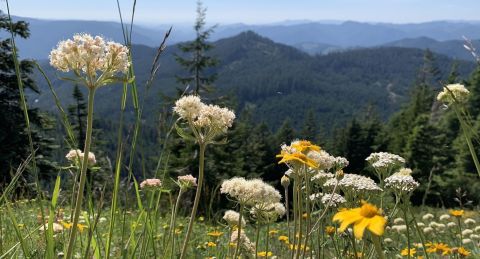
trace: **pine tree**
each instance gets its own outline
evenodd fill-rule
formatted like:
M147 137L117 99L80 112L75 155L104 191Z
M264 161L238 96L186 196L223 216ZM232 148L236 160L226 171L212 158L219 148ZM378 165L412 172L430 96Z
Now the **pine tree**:
M311 141L311 142L319 144L318 142L319 136L319 127L317 122L315 116L314 110L310 109L305 117L302 129L300 133L300 137L303 139Z
M11 172L15 170L31 153L28 134L24 115L20 100L20 92L14 66L13 49L11 38L0 40L0 71L2 75L0 79L0 119L2 122L0 125L0 144L2 147L0 150L0 188L10 182L11 178ZM53 175L55 163L49 161L50 154L51 150L55 148L52 138L47 137L47 133L53 126L53 121L47 116L41 113L36 109L29 108L28 111L31 128L31 134L33 143L36 150L36 158L37 172L40 180L47 180ZM37 94L39 91L30 76L33 69L33 64L31 61L23 60L19 63L23 85ZM28 24L23 21L19 21L12 24L13 32L15 35L25 39L29 36ZM32 173L31 167L24 174L24 182L20 184L29 185L23 190L28 191L28 186L32 186L31 183L35 182ZM10 22L7 16L0 13L0 28L10 33Z
M176 60L189 74L185 76L176 76L178 82L185 86L192 84L193 89L187 92L198 95L203 92L210 93L213 89L212 83L216 80L216 74L212 73L207 73L207 69L214 67L218 62L216 59L208 55L208 51L214 46L208 42L208 39L214 30L215 26L207 28L205 28L206 10L203 6L201 1L197 1L197 15L196 22L194 26L194 29L196 33L196 38L192 41L187 43L179 44L179 48L183 53L183 55L175 55Z
M83 95L78 86L79 85L75 85L73 91L72 95L74 100L74 104L70 105L68 108L70 119L73 123L72 124L73 129L77 132L77 138L76 140L78 145L77 148L83 148L84 138L85 137L84 128L86 122L87 110L86 103Z
M291 120L288 116L284 121L282 125L277 131L275 137L275 142L274 144L279 147L282 143L288 144L295 139L296 139L295 132L295 131L291 124Z

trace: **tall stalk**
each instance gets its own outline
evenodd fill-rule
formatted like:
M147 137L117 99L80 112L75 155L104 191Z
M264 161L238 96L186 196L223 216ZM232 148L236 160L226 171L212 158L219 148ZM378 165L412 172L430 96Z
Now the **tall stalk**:
M184 259L185 258L189 240L193 227L201 194L203 184L204 176L204 165L205 155L206 143L200 142L199 143L199 173L198 184L197 188L194 202L191 214L187 231L185 239L183 245L180 257L180 259Z
M244 205L242 204L240 204L239 218L238 222L238 226L237 242L235 251L233 259L234 258L238 258L237 256L239 252L240 248L241 231L242 223L242 218Z
M90 151L91 139L93 124L94 98L95 92L95 88L91 87L89 90L88 100L87 121L87 125L85 143L83 160L81 165L81 169L80 180L74 212L73 223L70 235L65 259L69 259L72 258L75 242L78 222L82 204L85 184L86 180L86 176L88 165L88 155Z

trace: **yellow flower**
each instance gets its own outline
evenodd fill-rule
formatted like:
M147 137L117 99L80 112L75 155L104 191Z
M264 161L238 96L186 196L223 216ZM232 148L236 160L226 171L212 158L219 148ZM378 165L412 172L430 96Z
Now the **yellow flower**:
M289 246L290 251L291 250L298 250L296 249L300 248L300 250L304 250L304 248L307 252L309 249L308 245L306 248L303 244L299 246L297 245L293 246L295 245L291 244Z
M402 250L401 253L402 256L414 256L416 254L416 250L415 248L411 248L410 250L407 248L406 248Z
M290 239L286 236L282 235L278 237L278 240L284 242L288 242L289 240Z
M17 224L17 227L21 229L24 228L25 224L19 223L21 224Z
M274 235L278 233L278 230L272 229L274 230L270 230L269 233L269 235Z
M306 213L305 212L302 216L302 218L307 219L308 218L308 214Z
M208 236L217 237L221 236L222 234L223 236L223 232L221 232L217 230L207 233Z
M257 255L260 257L270 257L274 254L272 252L268 251L269 252L263 251L262 252L258 252Z
M291 144L291 147L294 148L300 152L305 153L306 153L309 151L319 151L322 149L318 146L313 144L309 141L305 140L299 140L301 141L297 141Z
M202 216L201 216L197 219L201 222L205 221L204 220L204 217Z
M335 227L331 226L328 226L325 228L325 232L329 235L334 235L335 233Z
M283 158L277 163L282 164L280 163L295 162L299 162L313 168L317 168L318 166L315 162L315 161L307 157L305 154L301 153L294 153L292 154L282 151L281 154L280 154L275 157L279 158Z
M430 243L432 242L428 243L424 246L428 247L426 250L427 253L438 253L443 255L447 255L451 253L451 248L449 248L447 244L441 243Z
M89 227L85 225L79 223L78 225L77 223L77 227L80 233L82 233L86 227L87 228Z
M340 211L334 215L333 220L334 221L342 222L339 229L340 232L346 231L345 230L349 225L353 224L354 235L356 239L362 240L365 229L367 229L372 233L378 236L380 236L384 234L386 219L381 215L381 211L375 206L364 201L362 206L358 208Z
M176 228L175 230L175 234L179 235L180 234L182 233L182 229Z
M209 247L216 247L217 246L216 243L212 242L208 242L207 245Z
M60 223L62 224L65 229L70 229L73 225L73 223L65 222L61 221Z
M464 210L451 210L449 211L452 216L458 217L462 217L464 214Z
M459 247L457 251L458 254L463 257L467 257L467 256L471 255L471 252L466 249L463 247Z
M232 242L229 242L229 246L232 247L236 247L236 243Z

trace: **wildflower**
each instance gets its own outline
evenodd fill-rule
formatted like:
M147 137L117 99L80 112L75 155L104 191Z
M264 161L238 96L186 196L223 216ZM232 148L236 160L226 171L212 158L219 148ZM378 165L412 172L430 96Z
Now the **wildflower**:
M77 224L77 227L80 233L82 233L86 227L87 229L88 227L88 226L81 224Z
M397 155L385 152L377 152L379 153L374 153L370 154L370 156L366 158L366 161L370 163L374 168L378 170L382 169L391 168L398 166L405 163L405 159Z
M464 245L472 243L472 240L468 238L464 238L466 239L462 239L462 244L464 244Z
M463 103L467 100L470 93L468 89L466 89L464 85L460 84L450 84L442 88L444 90L437 95L437 100L438 100L445 103Z
M442 255L446 255L450 254L452 250L451 249L447 244L441 243L427 243L426 246L427 247L426 252L429 253L437 253Z
M457 250L457 252L460 256L465 257L470 256L471 254L471 252L463 247L459 247Z
M58 233L58 232L62 232L64 229L62 225L58 223L54 222L53 221L52 227L53 225L53 232ZM46 223L38 229L41 231L44 231L45 229L48 230L49 225L47 224L49 223Z
M224 214L223 219L231 226L237 226L239 221L239 216L241 215L237 212L232 210L227 210ZM242 217L241 225L244 226L246 225L245 219L243 218Z
M254 218L256 218L257 222L261 222L266 223L275 221L280 217L284 215L286 211L284 206L282 203L276 202L278 203L260 203L256 204L251 208L250 212Z
M349 165L349 161L346 158L342 157L335 157L334 162L335 166L334 166L336 170L340 170L348 166Z
M273 235L272 236L277 234L279 231L275 229L273 229L269 231L269 235Z
M404 222L403 218L395 218L393 222L395 224L403 224L405 221Z
M323 170L328 170L335 166L335 157L331 156L330 154L323 150L315 151L317 150L312 150L307 153L307 157L312 160L316 164L318 169Z
M441 221L445 221L450 219L450 215L446 214L444 214L439 217L439 218Z
M302 153L294 153L292 154L282 151L279 155L275 156L282 159L278 162L279 164L284 163L291 166L295 166L299 164L304 164L308 166L313 168L317 168L317 165L314 160L311 159L304 154Z
M307 153L311 151L320 151L321 149L320 147L314 144L307 140L296 140L291 143L290 147L298 151L298 152Z
M246 235L243 229L240 232L240 240L239 238L240 244L240 249L244 252L250 254L254 254L255 252L255 246ZM230 243L234 243L236 247L236 245L238 240L238 231L233 231L231 235L230 242Z
M216 247L217 246L216 243L212 242L210 242L210 241L205 244L209 247Z
M235 118L235 114L230 110L226 108L219 107L218 105L203 105L200 110L199 114L197 118L193 123L196 127L201 128L208 128L212 133L216 134L223 133L227 131L227 129L231 127Z
M428 213L422 216L422 218L423 220L428 221L434 218L434 215L430 213Z
M449 211L452 216L457 217L462 217L464 214L464 210L451 210Z
M415 248L411 248L411 249L406 248L402 250L401 253L402 256L415 256L416 252L416 249Z
M281 184L285 189L288 188L289 184L290 184L290 180L288 176L287 175L283 175L285 176L282 176L281 180Z
M391 243L394 241L390 238L385 238L384 241L386 243Z
M80 79L76 81L87 82L87 87L92 88L104 85L113 81L118 81L117 73L121 73L125 74L128 70L130 64L128 56L128 48L120 44L113 42L106 42L102 37L98 36L93 37L88 34L77 34L73 36L73 40L69 39L58 43L57 48L53 49L50 53L49 59L52 66L61 71L66 72L73 71Z
M458 225L454 222L448 222L447 225L447 227L452 228L454 228Z
M260 257L270 257L274 254L272 252L268 251L269 252L263 251L259 252L256 254Z
M311 194L309 197L310 200L313 201L320 199L323 195L323 193L314 193L316 194Z
M77 149L75 150L70 150L65 157L70 161L74 163L74 164L78 166L82 163L84 158L84 154L81 150ZM88 160L88 165L91 166L95 165L96 163L96 159L94 153L90 152L89 151Z
M283 242L288 243L289 241L289 240L288 236L282 235L278 237L278 240Z
M381 215L381 211L375 206L364 201L362 206L358 208L340 211L333 216L333 221L337 221L342 222L339 229L342 233L349 225L353 224L353 227L355 238L362 240L365 229L367 229L375 235L379 236L383 235L386 222L386 219Z
M200 114L200 112L204 104L202 103L200 98L198 96L192 95L188 95L181 98L176 101L173 110L176 113L183 119L188 121L190 120L192 121L196 119Z
M462 235L465 236L467 236L473 234L473 230L469 229L466 229L462 231Z
M467 218L466 220L465 218L464 224L468 225L472 225L476 224L476 221L475 220L471 218Z
M425 234L429 234L433 232L433 228L431 227L425 227L423 230L423 231Z
M333 188L338 182L338 186L345 191L350 191L354 192L359 191L381 191L382 189L376 185L376 183L370 178L363 176L355 174L344 174L343 178L340 180L333 178L326 181L323 186L326 187Z
M322 185L329 179L334 178L335 176L334 174L330 173L326 173L325 171L321 170L320 171L313 176L312 175L311 181L317 184Z
M475 227L475 230L474 228L475 232L480 232L480 226L476 226L478 227Z
M222 233L224 232L221 232L217 230L210 232L207 233L208 236L215 237L219 237L224 234Z
M147 179L143 181L142 181L140 185L141 190L142 189L149 190L153 190L159 188L161 188L162 184L161 180L159 179Z
M226 194L235 199L241 204L248 205L254 205L260 203L267 204L278 203L281 197L279 192L273 187L265 183L261 180L257 179L247 180L241 177L235 177L228 180L223 181L220 191L221 193Z
M190 174L188 175L178 176L177 179L177 184L180 188L184 190L197 186L196 180L198 180Z
M331 226L327 226L325 229L325 234L326 232L328 236L329 235L331 236L335 234L335 227Z
M70 229L73 225L73 223L65 222L62 221L61 223L64 228L66 229Z
M474 234L472 234L471 233L470 238L474 240L479 240L480 239L480 235Z
M346 199L342 196L338 194L334 193L332 194L326 194L321 198L321 202L326 206L334 207L338 207L341 203L342 204L346 202Z
M425 227L425 224L422 222L418 222L417 225L419 227Z
M390 229L397 231L399 233L406 231L407 227L406 225L395 225Z
M411 175L401 171L398 172L390 176L385 179L385 187L389 188L395 191L395 193L399 194L400 195L405 194L409 194L415 190L419 185L419 183L415 181Z

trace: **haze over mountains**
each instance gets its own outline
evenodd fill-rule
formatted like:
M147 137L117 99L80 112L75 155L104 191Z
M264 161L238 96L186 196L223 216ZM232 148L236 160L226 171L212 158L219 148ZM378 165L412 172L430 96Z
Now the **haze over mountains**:
M324 54L334 51L363 47L386 46L393 46L415 48L429 48L454 58L471 60L469 52L463 51L462 35L472 39L480 39L480 23L472 22L460 22L440 21L412 24L365 23L348 21L344 22L328 21L321 22L299 21L287 21L287 22L262 25L251 25L241 24L219 25L210 39L216 40L233 36L245 31L253 31L276 42L293 46L311 54ZM30 23L31 37L27 40L19 40L18 43L22 57L44 59L59 40L69 38L73 33L86 32L93 34L100 34L117 41L124 41L120 24L115 22L43 20L20 17L15 17L14 20L24 20ZM154 47L159 44L169 26L148 27L134 25L132 38L134 43ZM179 25L173 25L173 31L169 40L170 44L192 39L194 35L191 26Z

